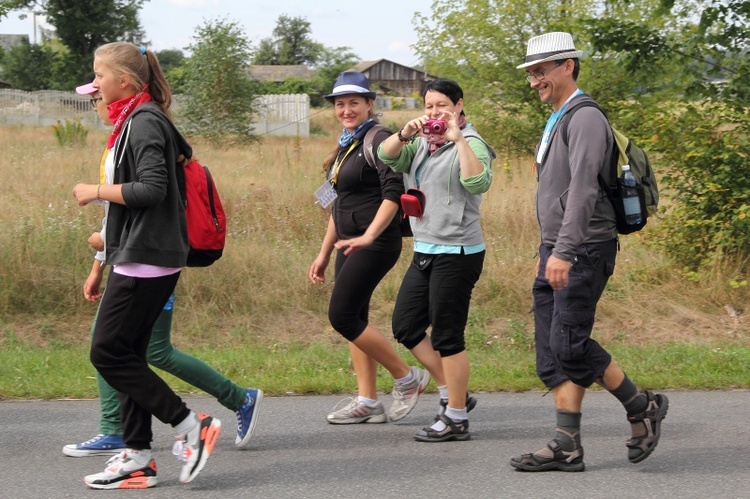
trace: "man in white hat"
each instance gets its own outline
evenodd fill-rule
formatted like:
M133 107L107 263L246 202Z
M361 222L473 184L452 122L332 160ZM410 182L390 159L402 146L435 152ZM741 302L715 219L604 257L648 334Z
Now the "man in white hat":
M576 50L570 33L554 32L531 38L528 42L525 62L517 67L527 71L526 79L544 102L552 106L553 110L536 150L535 167L538 183L536 206L541 234L541 242L533 287L537 374L554 395L557 423L555 435L541 450L512 457L510 464L519 471L581 471L585 469L580 434L581 409L585 390L596 381L621 401L631 425L632 437L626 442L629 460L636 464L647 458L658 444L662 421L668 410L667 396L639 389L626 375L603 347L591 337L597 303L614 268L618 244L614 210L608 198L601 189L597 178L600 170L608 166L613 147L613 138L606 117L596 107L582 107L574 113L565 113L580 103L593 100L577 87L582 51Z

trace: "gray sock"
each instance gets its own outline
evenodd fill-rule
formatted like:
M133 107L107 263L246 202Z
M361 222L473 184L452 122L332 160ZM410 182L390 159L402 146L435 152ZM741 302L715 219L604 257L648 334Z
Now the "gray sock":
M556 440L562 449L567 451L571 451L577 448L581 447L580 438L580 427L582 414L579 412L572 412L560 409L557 409L556 413L557 425L554 440Z
M648 404L648 400L644 393L638 389L638 388L626 374L623 382L617 388L610 391L622 404L626 410L628 415L636 414L644 411Z

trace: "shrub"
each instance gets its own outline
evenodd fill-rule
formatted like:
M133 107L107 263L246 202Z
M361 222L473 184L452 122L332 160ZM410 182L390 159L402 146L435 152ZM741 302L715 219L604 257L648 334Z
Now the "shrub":
M58 120L56 125L53 125L53 129L59 146L67 148L80 147L85 145L88 134L88 130L81 123L78 119L71 121L66 119L64 124Z
M700 105L689 104L682 109L656 113L650 121L656 132L653 143L659 154L664 186L672 202L670 209L666 212L659 237L660 242L672 258L690 268L710 267L724 260L746 262L750 249L750 163L748 163L750 119L746 113L736 111L719 103L708 103Z

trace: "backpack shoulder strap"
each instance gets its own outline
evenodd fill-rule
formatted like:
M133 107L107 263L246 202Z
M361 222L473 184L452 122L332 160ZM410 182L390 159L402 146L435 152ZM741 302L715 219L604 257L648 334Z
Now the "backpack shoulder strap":
M564 143L567 147L568 143L568 126L569 122L573 115L578 109L586 107L593 107L597 109L604 115L605 119L609 122L608 118L606 114L596 102L592 100L585 100L585 101L578 103L572 107L564 114L562 123L561 124L560 132Z
M369 129L366 133L363 140L363 153L366 160L367 164L374 168L376 167L376 154L373 149L373 145L375 137L379 131L389 129L385 126L377 123Z
M563 122L561 123L560 134L565 145L568 146L568 124L574 113L579 109L585 107L593 107L599 110L603 114L609 125L613 135L614 140L612 157L609 163L609 168L606 179L601 172L598 176L598 180L603 190L609 194L616 188L616 181L618 174L618 159L624 152L618 145L617 137L615 131L612 127L606 114L596 102L592 100L586 100L575 105L568 110L563 117Z

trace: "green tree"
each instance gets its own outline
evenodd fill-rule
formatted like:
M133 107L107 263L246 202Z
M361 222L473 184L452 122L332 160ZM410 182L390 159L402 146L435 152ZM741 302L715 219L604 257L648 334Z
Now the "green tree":
M207 21L197 29L193 44L188 47L192 54L185 64L184 100L180 121L184 130L189 134L201 135L215 144L251 141L257 139L252 130L252 124L255 95L254 84L247 78L245 70L251 58L251 46L242 29L237 23L219 19L214 21Z
M659 6L662 15L678 20L670 29L656 29L652 26L641 26L612 19L595 28L594 44L601 51L614 51L620 55L629 76L638 73L639 66L675 83L671 100L660 98L642 113L622 113L618 116L630 120L634 130L639 123L648 122L648 134L652 135L651 150L660 154L664 184L673 202L665 211L657 239L673 259L688 269L709 271L722 262L729 262L747 276L750 253L750 165L747 159L750 152L748 110L750 95L746 84L750 71L750 62L747 49L750 36L750 0L711 0L707 2L664 0ZM697 23L695 12L702 12Z
M334 48L323 47L316 66L315 73L312 83L313 91L309 94L311 99L311 105L316 106L324 105L326 101L323 96L329 93L339 74L344 71L354 66L360 59L349 47L343 46Z
M416 14L412 21L418 38L415 48L423 59L426 73L454 79L463 87L469 117L481 127L482 133L498 150L510 155L526 152L532 149L549 111L530 89L517 65L524 59L527 39L547 31L564 30L570 31L573 21L594 7L594 0L575 2L567 0L554 0L547 2L529 2L522 0L464 0L460 1L434 0L429 15Z
M4 54L1 75L1 79L12 84L16 88L28 91L32 91L49 88L53 73L54 63L56 55L49 47L31 44L26 41L13 47Z
M185 61L185 56L182 50L178 49L167 49L165 50L157 51L155 53L165 74L170 72L170 71L183 65Z
M66 72L65 79L71 81L57 82L64 87L70 85L72 81L79 82L93 79L93 54L96 48L105 43L116 41L128 41L140 44L143 34L137 14L145 0L3 0L4 9L10 10L31 9L46 16L49 23L55 27L57 36L69 51L66 57L66 64L71 66Z
M272 37L261 40L259 47L253 59L253 64L260 65L293 65L306 64L314 66L318 60L323 50L323 45L310 39L311 30L310 24L304 17L291 17L283 13L277 20L277 24L272 33Z
M176 49L167 49L156 52L158 58L173 93L180 94L184 92L184 84L186 80L185 65L187 60L182 50Z

